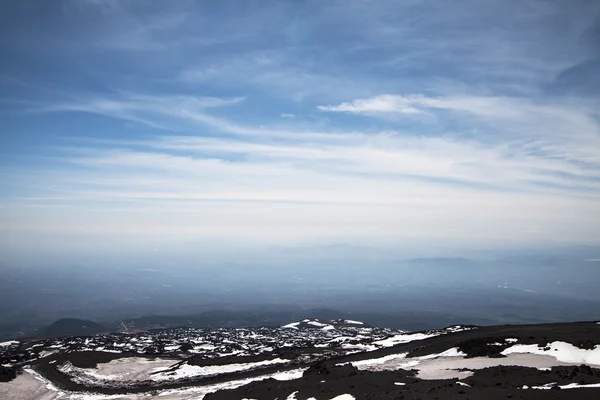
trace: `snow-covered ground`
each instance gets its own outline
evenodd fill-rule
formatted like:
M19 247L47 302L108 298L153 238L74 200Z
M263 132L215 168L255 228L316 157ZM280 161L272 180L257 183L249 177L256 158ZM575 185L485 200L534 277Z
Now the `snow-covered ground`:
M519 366L546 369L556 366L577 365L583 364L594 365L600 365L600 346L596 346L593 350L580 349L568 343L562 342L554 342L541 348L537 345L514 345L503 351L504 358L475 357L468 358L456 348L451 348L439 354L433 354L417 357L407 357L407 353L399 353L376 358L357 361L350 363L359 369L373 371L385 371L401 369L418 369L417 377L424 379L449 379L454 378L463 379L472 375L474 370L498 366ZM510 343L514 343L514 339L506 339Z
M32 370L28 369L11 382L0 384L0 399L5 400L141 400L149 398L157 398L163 400L202 400L205 395L219 390L234 389L252 382L271 378L282 381L297 379L302 376L304 369L300 369L257 376L252 378L232 380L222 383L178 389L163 390L156 393L117 395L109 395L63 391L57 388Z
M315 319L305 319L300 321L287 324L281 327L287 329L314 328L326 330L330 330L335 329L340 327L355 326L359 326L363 327L365 325L362 321L348 320L344 319L327 321Z
M133 384L149 380L158 382L200 377L214 376L222 374L250 370L262 367L287 363L289 360L279 358L249 363L236 363L220 365L212 365L202 366L190 365L180 360L157 359L150 359L134 357L128 357L98 364L97 368L79 368L67 362L56 369L66 374L75 382L92 386L111 386L115 383L124 383Z
M412 341L421 340L439 335L441 333L406 333L408 334L403 333L403 334L396 335L386 339L378 341L373 342L374 345L384 347L390 347L398 344L407 343Z
M471 327L456 326L453 326L440 330L431 331L415 333L406 333L404 332L382 340L373 342L374 345L384 347L389 347L394 346L398 344L406 343L419 340L423 340L429 338L445 334L458 332L468 330L475 329Z
M201 399L208 393L223 389L233 389L254 381L271 378L281 380L300 378L304 370L313 362L351 353L366 352L350 361L357 369L370 371L417 370L416 377L425 380L455 379L458 386L469 386L460 380L471 376L480 369L507 365L549 369L555 366L600 366L600 344L590 349L579 348L565 341L556 341L542 345L520 344L519 334L495 336L485 343L489 346L501 346L496 349L505 357L468 357L459 348L470 354L469 347L464 347L463 338L474 338L472 334L460 334L454 346L442 351L415 357L408 357L410 349L434 347L443 350L435 343L448 343L447 338L430 339L439 336L474 329L467 326L455 326L438 330L413 333L365 326L358 321L344 320L327 321L307 319L280 328L216 329L196 329L186 328L128 334L124 333L107 334L90 337L75 337L29 342L4 342L0 348L0 362L5 365L25 366L24 372L11 382L0 383L0 400L132 400L152 397L151 393L135 395L104 395L60 390L28 366L32 360L37 360L41 365L52 366L67 375L73 382L92 387L130 388L136 385L156 387L156 398L170 400ZM161 384L174 382L189 383L187 379L219 376L226 381L216 384L160 390ZM416 341L424 342L407 346L405 350L383 356L367 352ZM561 380L562 388L567 389L599 387L594 380L571 385ZM76 367L83 356L99 360L94 368ZM542 381L527 389L548 389L555 385ZM227 375L252 370L252 378L240 379L243 375ZM269 373L284 367L294 369L286 372ZM391 381L390 386L403 386L408 383ZM224 356L235 356L219 362L211 361ZM350 399L348 394L332 398L337 400ZM287 399L295 400L296 394L291 394ZM199 359L205 365L195 365ZM380 351L390 353L394 349Z
M229 355L244 356L251 356L270 353L278 349L304 347L309 343L317 347L333 347L331 340L340 337L352 337L356 339L352 346L340 343L339 349L346 351L361 351L383 347L371 343L382 340L403 332L395 329L367 327L359 324L350 325L334 321L330 324L309 319L297 323L289 324L287 328L260 328L244 329L222 328L218 329L182 328L148 332L103 334L90 337L71 337L20 343L16 341L4 342L0 349L0 365L16 365L28 362L60 352L99 351L116 354L122 353L137 354L144 357L158 355L180 359L182 355L199 355L205 358L217 358ZM296 329L288 329L297 325Z
M37 379L31 374L26 372L21 374L15 379L9 382L0 383L0 398L4 400L51 400L58 399L57 393L58 392L47 387L47 383L42 379Z
M372 350L382 347L371 343L400 334L401 330L368 327L358 321L325 321L306 319L290 326L300 326L295 329L281 328L258 328L240 329L228 328L212 329L182 328L147 332L102 334L89 337L69 337L21 343L17 341L3 342L0 348L0 363L7 365L26 365L33 361L53 357L59 357L58 361L48 361L76 383L108 387L133 385L137 382L165 382L194 377L203 377L280 365L288 365L291 360L278 356L277 349L300 348L310 349L295 362L307 362L328 357L336 352L347 353ZM145 396L106 396L58 391L33 370L28 370L9 383L0 383L0 399L20 400L38 399L66 399L89 400L110 398L119 399L140 398ZM108 362L99 362L95 368L80 368L61 358L64 353L101 352L117 355L123 353L128 355ZM229 356L243 357L264 355L266 359L254 362L237 361L222 365L212 364L197 366L181 360L193 355L209 360ZM161 391L159 399L201 398L203 392L190 388L177 391ZM302 369L271 375L260 375L259 379L270 377L278 379L292 379L301 375ZM237 380L205 389L209 392L249 382Z
M581 384L573 383L565 385L556 385L554 382L550 384L539 386L533 386L529 388L534 389L551 389L556 386L557 386L561 389L567 389L588 388L600 388L600 384Z
M524 353L550 356L561 362L573 364L584 364L600 366L600 345L596 345L594 349L581 349L565 342L555 341L544 346L516 344L509 348L505 349L502 353L504 355L519 353Z

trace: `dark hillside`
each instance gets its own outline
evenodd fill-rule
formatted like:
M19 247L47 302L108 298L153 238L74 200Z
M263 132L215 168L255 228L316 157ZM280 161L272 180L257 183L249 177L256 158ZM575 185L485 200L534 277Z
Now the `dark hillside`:
M108 331L109 329L93 321L70 318L66 318L58 320L45 328L40 329L36 334L36 336L52 338L66 336L83 336L92 335Z

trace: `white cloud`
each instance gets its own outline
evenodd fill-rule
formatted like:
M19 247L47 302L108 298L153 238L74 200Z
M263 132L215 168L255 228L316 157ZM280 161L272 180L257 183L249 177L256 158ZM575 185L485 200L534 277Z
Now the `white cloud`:
M82 18L99 9L103 18L90 18L80 40L58 40L50 34L18 42L26 51L47 46L71 60L85 60L75 72L86 77L68 85L91 80L116 91L116 96L64 94L74 100L32 110L46 112L88 112L154 128L134 139L123 132L123 140L76 141L50 156L49 165L27 164L11 174L11 224L26 229L60 229L151 234L294 235L360 235L446 237L505 239L553 239L572 240L599 237L600 135L597 105L574 98L545 96L542 87L567 67L590 55L578 40L591 17L580 10L567 19L546 1L535 0L515 16L516 1L436 3L405 1L307 3L302 13L287 4L224 13L217 19L201 3L183 2L168 6L139 7L137 2L89 0ZM248 97L209 97L172 94L177 93L245 93ZM119 56L113 64L105 50L127 50L126 67ZM122 87L143 90L147 95L117 91ZM342 114L365 115L359 124ZM38 210L50 206L60 210L56 215Z
M361 114L423 114L426 112L419 107L423 96L411 96L407 97L390 95L388 94L366 99L360 99L350 102L345 102L336 106L318 106L317 108L322 111L335 112L343 112Z
M424 136L402 132L297 131L285 126L280 128L246 125L208 115L206 106L235 105L241 100L193 99L175 96L166 99L131 95L124 98L79 103L81 110L127 119L143 117L173 129L183 126L187 135L152 136L142 139L106 140L91 144L84 141L64 150L54 169L25 168L14 177L26 194L30 188L35 195L15 197L13 230L26 230L33 228L37 207L67 204L70 215L43 216L54 229L108 231L145 235L219 236L240 237L247 235L284 238L355 236L442 238L450 234L457 240L574 240L597 237L599 223L594 215L600 215L600 170L597 159L592 168L573 161L574 154L592 156L597 149L580 147L589 132L576 135L570 146L562 147L563 131L543 139L526 136L517 141L497 135L492 141L458 135ZM526 116L546 115L550 111L531 102L498 100L506 109L492 115L477 108L483 103L475 99L451 102L421 98L418 108L425 103L445 106L445 111L473 114L487 122L503 121L508 129L516 129ZM558 118L580 122L579 128L591 129L590 120L556 107ZM221 134L210 136L188 135L205 127L216 127ZM59 110L79 109L64 105ZM428 109L433 115L441 107ZM81 225L82 220L95 222Z
M229 136L217 137L171 136L136 142L112 143L117 146L133 147L125 151L110 152L97 157L87 154L72 161L105 165L117 165L126 161L142 167L144 162L170 169L181 166L201 171L244 170L260 175L254 168L266 168L267 175L274 175L276 169L284 174L299 171L309 171L339 177L351 177L368 174L370 179L413 180L442 180L436 184L454 184L486 186L495 190L563 193L567 196L597 196L600 183L600 146L593 146L597 141L597 125L585 111L556 106L540 105L520 99L513 102L503 98L427 98L422 96L404 97L401 103L416 107L426 107L432 113L437 109L475 116L479 122L469 122L481 130L482 139L451 135L421 137L405 132L362 133L358 132L297 131L285 126L280 128L247 126L207 114L205 108L238 104L243 98L220 99L210 98L129 96L115 100L97 100L57 106L49 109L86 111L149 124L168 124L164 116L177 120L173 128L184 122L188 132L208 125ZM375 109L374 104L381 105L384 110L393 110L397 99L393 96L382 96L365 108L370 112ZM362 103L354 102L352 110L360 112Z
M360 99L334 106L319 106L320 111L341 112L370 115L382 115L395 114L400 115L425 113L436 116L439 120L454 118L460 122L478 130L481 140L508 145L516 140L522 143L518 146L530 146L531 152L547 153L547 158L564 158L574 161L586 161L596 164L600 158L600 129L594 109L594 105L582 103L572 104L567 101L560 102L556 100L537 101L532 99L485 96L451 96L429 97L421 95L402 96L389 94L366 99ZM446 115L440 112L451 113ZM507 151L514 150L508 147Z

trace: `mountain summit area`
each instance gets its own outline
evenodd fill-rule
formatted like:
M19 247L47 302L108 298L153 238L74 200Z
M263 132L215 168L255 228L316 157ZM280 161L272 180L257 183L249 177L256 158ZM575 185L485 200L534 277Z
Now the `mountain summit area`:
M157 395L165 399L295 399L299 400L400 399L422 398L441 399L467 398L486 399L589 399L594 397L600 388L600 322L477 327L456 325L441 329L413 332L371 326L360 321L306 318L280 327L232 328L178 328L42 339L16 340L0 343L0 397L8 399L83 400L88 398L133 400Z

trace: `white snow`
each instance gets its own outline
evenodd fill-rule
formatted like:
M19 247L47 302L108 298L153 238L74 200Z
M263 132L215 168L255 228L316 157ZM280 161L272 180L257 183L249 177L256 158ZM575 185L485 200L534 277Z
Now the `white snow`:
M432 354L424 356L418 357L419 360L426 360L444 357L463 357L468 355L464 353L459 351L458 348L451 348L441 353L436 354Z
M407 358L407 353L401 353L389 355L373 359L362 360L350 363L361 370L379 371L388 370L407 369L417 367L425 361L441 358L454 358L467 356L456 348L452 348L438 354L432 354L420 357Z
M347 319L343 321L347 324L364 325L364 323L359 321L351 320L350 320Z
M174 371L170 372L165 372L151 375L150 379L156 381L173 380L191 377L219 375L221 374L244 371L263 366L287 363L288 360L278 358L274 359L250 363L238 363L219 365L199 366L184 364Z
M174 360L146 359L133 357L115 360L105 363L98 364L97 368L83 368L77 367L70 363L61 364L57 369L62 372L70 376L74 382L93 385L97 384L100 385L105 382L109 381L136 381L149 380L151 372L156 369L166 369L178 362Z
M344 343L339 347L343 349L347 349L351 350L347 353L364 352L373 351L378 349L378 347L377 346L361 344L350 344Z
M321 329L325 331L333 330L336 328L332 325L326 325L322 328Z
M302 377L305 370L306 369L295 369L297 370L293 370L282 372L280 372L270 375L270 377L277 380L284 381L298 379Z
M380 365L389 364L390 361L396 361L402 359L403 361L408 353L399 353L397 354L393 354L377 358L357 361L351 362L351 364L359 369L373 370L381 370L377 367ZM380 369L383 370L387 370L384 368ZM342 364L336 364L339 365L344 365Z
M463 382L457 381L456 384L460 386L469 387L471 386Z
M470 330L470 328L466 328L461 326L452 326L447 328L444 330L451 333L463 331L466 330Z
M600 365L600 345L596 345L594 349L591 350L581 349L565 342L556 341L542 347L535 345L524 345L522 344L514 345L504 350L501 354L505 355L517 353L526 353L553 356L556 360L567 363L582 364ZM546 346L550 349L545 350Z
M55 390L56 388L44 380L39 376L31 374L29 369L25 369L25 373L20 374L13 380L9 382L0 382L0 398L7 400L56 400L62 393Z
M98 351L110 353L122 353L122 351L107 349L103 347L99 347L95 349L82 349L82 351Z
M285 399L288 400L297 400L296 395L299 392L297 391L296 391L292 393Z
M441 353L425 355L425 356L408 358L406 353L399 353L371 359L356 361L350 363L361 370L378 371L391 371L401 369L414 369L418 370L417 376L422 379L463 379L473 375L474 370L503 365L510 365L537 368L541 370L561 365L582 364L581 359L577 359L567 362L565 357L561 359L556 359L553 354L531 354L515 352L509 354L504 358L497 358L481 357L465 358L465 354L461 352L456 348L451 348Z
M386 339L378 341L373 342L373 344L385 347L390 347L398 344L411 342L414 341L421 340L440 335L440 333L432 333L428 334L422 333L404 334L396 335Z
M338 396L337 396L331 399L332 400L355 400L355 397L349 394L343 394Z
M32 369L24 368L25 374L21 374L13 381L6 383L0 383L0 398L4 399L55 400L137 400L155 398L151 393L123 395L108 395L76 392L61 391ZM301 378L305 369L298 369L289 371L259 376L251 378L234 380L217 384L191 387L180 389L170 389L159 391L158 396L161 400L202 400L205 395L219 390L234 389L252 382L271 378L282 381Z
M45 387L49 390L55 392L59 392L59 389L52 383L48 381L44 378L37 372L32 369L33 368L25 367L27 368L23 368L23 371L27 373L37 380L44 383Z
M194 350L201 350L199 349L208 350L212 350L216 349L216 346L212 344L208 343L202 343L194 346Z
M217 384L191 387L183 389L162 390L158 395L161 399L187 399L202 400L205 395L220 390L234 389L245 385L255 381L259 381L271 378L282 381L297 379L303 376L304 369L299 369L267 375L263 375L251 378L234 380Z
M0 343L0 347L7 347L13 345L19 344L19 341L5 341L7 342L2 342Z
M334 328L331 324L323 323L314 320L308 319L304 319L303 321L290 323L286 325L282 326L282 328L285 328L298 329L298 326L303 323L307 325L309 325L327 330L334 329Z
M394 385L401 386L407 385L405 384L407 383L400 382L395 382Z
M263 366L282 364L289 361L279 358L251 363L243 363L220 365L198 366L183 364L173 371L167 371L179 360L159 359L150 359L130 357L99 364L97 368L78 368L69 363L62 364L58 369L62 372L70 375L72 380L79 383L103 385L110 384L111 381L124 381L131 382L147 380L160 381L176 380L190 377L209 376L226 373L244 371Z
M561 385L557 386L563 389L567 389L588 388L600 388L600 383L592 384L582 384L572 383L570 384L565 385ZM547 385L537 386L532 386L531 389L543 389L541 390L552 389L555 385L556 387L556 383L545 384Z

